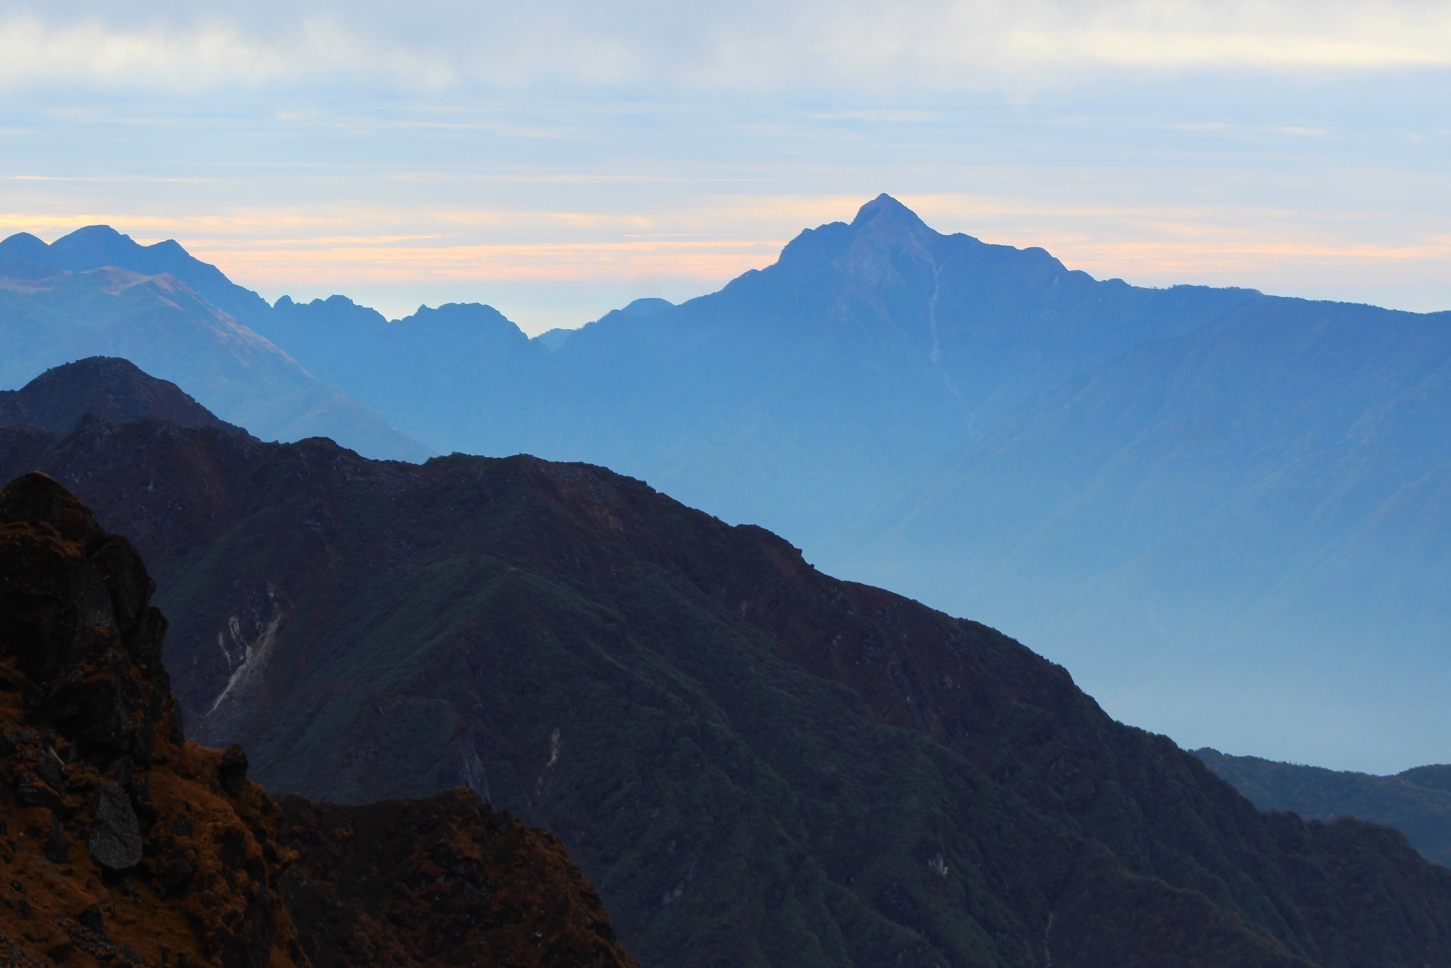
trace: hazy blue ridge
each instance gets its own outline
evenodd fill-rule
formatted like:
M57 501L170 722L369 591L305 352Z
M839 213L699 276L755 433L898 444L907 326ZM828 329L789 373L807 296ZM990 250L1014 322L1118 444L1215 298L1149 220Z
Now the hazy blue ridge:
M263 437L287 441L324 435L370 456L418 461L430 457L431 450L390 426L384 418L312 375L279 348L213 304L168 271L158 275L117 267L72 270L0 260L0 341L7 350L0 358L0 387L17 389L53 366L93 356L125 358L157 376L180 385L207 408L228 422L248 426ZM74 234L51 245L76 264L110 257L103 246L62 246ZM152 253L156 246L142 248L110 231L89 234L102 242L119 238L121 254ZM22 256L34 245L14 237L3 244Z
M19 262L74 271L84 271L111 266L147 275L170 274L211 303L247 325L266 316L269 308L265 299L256 293L232 282L216 267L192 257L176 240L165 240L145 247L105 224L80 228L48 245L33 235L21 232L0 242L0 263Z
M965 444L839 542L841 567L852 576L909 590L940 607L976 614L1037 641L1074 666L1116 713L1177 732L1254 744L1275 733L1287 748L1430 759L1451 739L1442 695L1449 674L1443 648L1451 610L1451 442L1445 430L1451 401L1451 313L1420 315L1354 305L1264 298L1188 336L1145 344L1033 401ZM1384 696L1363 692L1370 681Z
M864 207L856 220L805 231L765 270L748 272L718 292L674 307L664 301L639 301L575 332L551 351L484 306L454 307L450 328L416 315L390 324L339 299L281 305L267 335L309 367L438 450L501 454L520 452L599 462L649 480L726 519L759 523L785 533L814 553L827 536L899 489L953 446L1033 394L1146 339L1189 332L1259 295L1247 290L1145 290L1072 272L1041 249L1020 250L937 233L885 195Z
M1389 776L1327 770L1323 768L1272 761L1256 757L1229 756L1209 747L1193 751L1217 774L1228 781L1263 810L1291 811L1307 819L1332 820L1346 815L1395 827L1429 860L1451 867L1451 783L1451 765L1424 766Z
M283 296L259 330L284 348L310 370L369 407L388 412L388 421L440 452L469 450L495 453L501 442L463 433L460 429L497 422L542 390L534 385L550 352L491 307L478 304L448 304L435 308L423 307L406 318L390 322L374 310L358 306L343 296L302 304Z

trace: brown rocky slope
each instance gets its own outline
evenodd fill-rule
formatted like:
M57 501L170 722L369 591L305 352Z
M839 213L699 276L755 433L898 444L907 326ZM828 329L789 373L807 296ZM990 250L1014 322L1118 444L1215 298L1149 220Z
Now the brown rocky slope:
M470 790L452 791L424 800L341 808L288 797L281 806L247 778L247 759L238 746L221 753L187 742L161 653L168 622L150 602L155 586L129 540L103 531L90 511L49 477L32 472L0 491L0 871L0 961L8 965L129 965L236 968L299 965L635 965L617 944L594 891L569 861L559 841L483 804Z

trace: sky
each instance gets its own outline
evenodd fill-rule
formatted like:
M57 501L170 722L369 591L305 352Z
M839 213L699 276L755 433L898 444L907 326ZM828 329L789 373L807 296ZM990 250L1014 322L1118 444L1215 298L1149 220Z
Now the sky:
M532 333L581 324L641 296L689 299L770 261L801 228L852 217L860 205L884 190L905 201L937 230L1050 250L1070 267L1147 286L1197 282L1427 311L1451 307L1451 2L908 0L901 2L421 2L0 2L0 236L26 230L50 241L84 224L107 223L145 243L171 237L264 297L306 299L344 293L393 317L447 301L487 301Z

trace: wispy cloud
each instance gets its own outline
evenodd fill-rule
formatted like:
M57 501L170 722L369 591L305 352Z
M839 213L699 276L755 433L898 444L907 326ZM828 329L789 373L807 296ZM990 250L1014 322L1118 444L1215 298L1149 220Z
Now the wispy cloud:
M229 85L267 86L356 81L412 89L444 89L460 85L592 84L620 87L663 82L700 88L773 90L785 87L957 89L1065 77L1103 69L1146 71L1228 69L1347 71L1451 66L1451 3L1421 2L1138 0L904 0L888 5L863 0L695 5L648 0L602 3L567 0L530 4L487 2L467 5L438 0L410 4L298 2L196 3L170 16L150 2L52 2L11 3L0 9L0 85L7 87L117 85L185 92L211 91Z
M12 88L55 87L158 88L179 94L208 92L225 85L295 84L302 81L339 80L362 76L418 87L443 87L457 79L449 59L397 47L377 45L326 16L303 19L284 35L265 39L234 24L180 25L156 23L147 26L115 25L96 17L70 23L28 14L12 14L0 20L0 85Z

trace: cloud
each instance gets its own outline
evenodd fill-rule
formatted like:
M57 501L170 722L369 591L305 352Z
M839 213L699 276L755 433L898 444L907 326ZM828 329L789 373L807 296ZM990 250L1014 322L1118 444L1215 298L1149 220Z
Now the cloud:
M226 23L189 26L160 25L116 27L95 19L60 24L29 15L13 15L0 19L0 85L10 89L42 87L161 88L175 93L207 92L238 83L250 86L370 77L414 87L442 87L457 79L447 58L429 56L400 47L382 48L325 17L305 19L284 37L263 38Z
M927 89L944 91L1077 76L1094 71L1274 70L1357 71L1451 66L1451 3L1446 0L1212 2L1205 0L900 0L891 4L853 0L713 4L634 0L612 3L559 0L531 4L426 0L406 5L371 2L149 3L54 1L0 5L0 85L11 89L40 86L126 86L199 93L226 87L356 83L420 90L460 86L597 85L626 88L657 83L709 90Z

